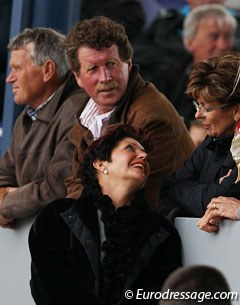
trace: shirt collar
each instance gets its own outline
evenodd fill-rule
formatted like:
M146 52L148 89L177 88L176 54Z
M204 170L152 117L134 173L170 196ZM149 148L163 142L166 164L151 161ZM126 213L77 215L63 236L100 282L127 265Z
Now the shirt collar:
M38 117L37 116L39 112L43 110L50 101L53 98L57 91L55 91L49 98L35 109L33 108L29 105L27 107L27 113L30 118L34 121L37 120Z

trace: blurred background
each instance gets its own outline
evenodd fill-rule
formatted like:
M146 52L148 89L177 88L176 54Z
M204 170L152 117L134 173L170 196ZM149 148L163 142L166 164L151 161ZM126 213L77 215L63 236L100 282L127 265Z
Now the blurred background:
M9 144L13 125L22 108L14 104L10 85L5 86L5 79L8 72L8 58L7 45L9 40L18 34L26 27L34 27L41 26L54 28L66 34L71 26L81 19L91 17L95 15L106 15L117 21L122 22L126 27L127 33L136 50L136 54L141 56L146 53L144 44L141 44L141 35L146 35L146 31L150 31L149 37L151 37L151 27L155 20L160 16L168 16L169 12L176 14L182 10L188 3L188 1L180 0L82 0L0 0L0 153L2 156ZM226 5L240 11L240 0L226 0ZM148 55L153 57L157 54L151 53ZM160 31L166 30L161 27Z

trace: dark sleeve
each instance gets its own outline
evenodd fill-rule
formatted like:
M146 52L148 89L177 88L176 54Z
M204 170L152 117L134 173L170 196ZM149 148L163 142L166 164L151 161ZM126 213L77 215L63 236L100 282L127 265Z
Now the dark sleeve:
M232 196L231 186L234 180L235 172L225 181L220 185L215 177L216 173L215 168L223 168L224 158L219 164L212 159L207 160L207 156L208 152L203 144L194 151L190 159L188 159L180 170L176 172L173 178L173 184L168 193L171 199L176 202L176 204L186 210L189 216L202 217L204 214L208 204L212 198L220 196ZM229 171L226 167L225 172Z
M71 242L72 236L69 229L56 211L54 203L43 209L31 228L29 236L29 245L32 259L31 268L31 281L30 279L31 292L36 305L102 305L100 301L88 287L79 278L76 269L71 258Z

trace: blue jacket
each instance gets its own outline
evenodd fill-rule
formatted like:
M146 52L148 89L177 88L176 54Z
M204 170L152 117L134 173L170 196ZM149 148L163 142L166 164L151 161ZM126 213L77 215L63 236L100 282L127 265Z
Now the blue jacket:
M213 138L207 136L200 146L196 148L191 157L185 162L183 167L170 178L171 181L168 185L168 190L164 197L160 202L160 205L166 207L168 200L171 206L179 206L187 212L188 216L195 217L202 217L211 199L219 196L223 196L240 198L240 185L234 183L237 176L237 168L230 152L232 137L226 138ZM226 177L220 185L219 179L227 174L230 169L233 169L231 174L227 179Z

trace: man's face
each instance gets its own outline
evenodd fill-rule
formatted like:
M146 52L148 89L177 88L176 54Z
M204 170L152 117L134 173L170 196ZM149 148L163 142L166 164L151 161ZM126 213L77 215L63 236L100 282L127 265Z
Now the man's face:
M74 72L77 81L79 86L85 89L88 94L96 103L98 107L99 114L107 112L113 109L118 103L125 93L128 84L129 76L129 71L132 65L130 58L127 62L122 61L119 55L118 49L116 45L112 45L111 47L98 50L85 46L81 47L78 51L78 56L80 64L80 70L78 73Z
M210 56L220 53L224 51L232 50L234 43L234 33L231 26L222 19L220 23L218 19L210 17L203 18L200 22L198 27L197 32L194 38L189 40L188 45L188 51L192 54L194 58L194 62L208 58Z
M35 108L42 103L42 99L43 77L42 67L37 66L33 61L30 55L32 46L33 45L29 44L17 50L12 51L10 60L9 65L11 67L11 71L7 77L6 82L12 84L12 90L14 97L15 104L24 105L28 104Z

